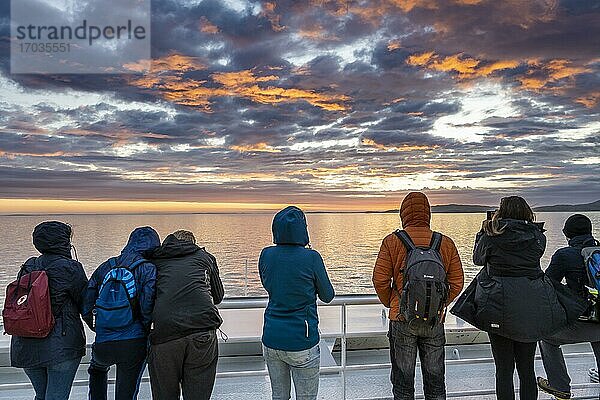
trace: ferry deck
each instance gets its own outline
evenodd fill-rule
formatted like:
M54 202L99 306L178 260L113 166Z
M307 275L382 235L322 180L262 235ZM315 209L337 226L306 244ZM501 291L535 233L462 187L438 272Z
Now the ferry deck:
M336 296L331 305L319 304L320 328L322 333L321 348L321 370L319 400L350 399L364 400L391 399L389 352L386 337L388 322L386 311L375 296L369 295ZM269 380L261 353L260 339L262 326L262 315L266 302L266 298L229 298L219 306L224 320L220 342L220 356L216 383L212 398L226 400L257 400L270 398ZM494 366L487 335L450 314L445 324L446 338L446 380L449 398L482 399L494 399ZM600 399L600 385L591 381L587 371L596 364L591 348L587 343L562 347L573 383L573 399ZM0 399L33 399L33 390L25 374L20 369L10 368L9 349L10 337L5 335L0 338ZM87 331L88 351L77 374L71 395L72 399L87 399L87 364L94 333ZM140 399L151 399L148 375L145 371L140 390ZM417 363L416 386L416 398L423 398L421 374ZM538 353L536 360L536 372L538 376L546 376ZM114 368L110 372L109 399L114 397ZM551 399L551 396L540 393L539 399Z

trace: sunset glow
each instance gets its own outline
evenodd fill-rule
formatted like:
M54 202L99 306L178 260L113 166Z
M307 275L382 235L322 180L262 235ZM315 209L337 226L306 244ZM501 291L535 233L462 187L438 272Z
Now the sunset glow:
M600 62L597 39L600 35L600 10L595 3L560 0L506 1L484 0L285 0L185 1L155 0L152 7L152 59L150 72L141 73L148 59L124 65L133 75L22 75L9 73L10 2L0 2L0 23L0 213L120 213L249 211L272 210L293 203L311 210L382 210L395 208L407 190L425 190L435 203L495 204L506 193L521 194L534 204L581 203L598 200L600 161Z

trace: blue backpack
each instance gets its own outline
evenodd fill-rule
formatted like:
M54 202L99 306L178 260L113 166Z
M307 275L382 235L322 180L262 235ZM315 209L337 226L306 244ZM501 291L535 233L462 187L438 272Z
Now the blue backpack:
M135 267L147 261L143 258L136 261L129 266L118 265L116 257L108 260L111 268L106 274L99 288L98 296L93 311L94 320L93 325L96 328L116 330L124 328L132 324L138 319L139 314L138 293L134 273Z
M596 291L600 291L600 244L596 242L596 246L586 247L582 249L582 254L585 264L586 270L588 277L590 287Z

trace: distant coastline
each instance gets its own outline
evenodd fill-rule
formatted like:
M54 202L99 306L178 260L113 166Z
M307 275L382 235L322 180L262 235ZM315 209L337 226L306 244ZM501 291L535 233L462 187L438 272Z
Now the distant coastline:
M493 210L497 208L497 206L474 205L449 204L447 205L435 205L431 207L432 213L484 213L487 211ZM571 205L561 205L543 206L533 207L534 211L539 212L587 212L600 211L600 200L591 203ZM367 213L398 213L399 209L391 209L393 210L377 211L367 211Z
M0 214L0 216L7 217L63 216L70 215L90 216L107 215L147 216L158 215L230 215L234 214L239 215L253 214L256 215L267 214L272 215L277 211L255 210L252 211L212 212L171 212L111 213L38 213L27 214L25 213L5 214ZM445 205L435 205L431 207L433 213L484 213L496 209L498 205L476 205L449 204ZM535 212L600 212L600 200L591 203L571 205L538 206L533 208ZM398 213L399 209L389 209L391 210L375 211L371 210L361 211L306 211L307 214L375 214Z

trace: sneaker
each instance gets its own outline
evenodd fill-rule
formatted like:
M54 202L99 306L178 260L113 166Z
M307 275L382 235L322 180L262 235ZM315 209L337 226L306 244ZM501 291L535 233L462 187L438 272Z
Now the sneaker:
M547 379L541 377L537 377L537 385L540 390L553 396L558 400L570 400L571 396L570 392L566 392L560 391L550 386L550 385Z
M590 378L591 382L596 383L600 382L599 381L599 377L598 370L595 368L591 368L588 373Z

